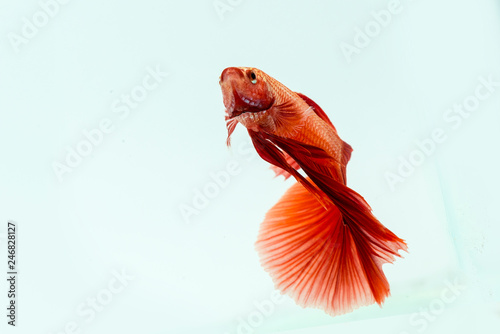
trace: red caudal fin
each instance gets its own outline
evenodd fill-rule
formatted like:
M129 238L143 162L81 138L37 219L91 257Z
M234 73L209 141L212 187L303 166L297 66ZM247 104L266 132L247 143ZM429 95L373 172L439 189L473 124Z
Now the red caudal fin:
M267 214L260 228L256 249L259 254L262 266L270 274L277 289L290 296L301 306L319 308L332 316L346 313L361 306L376 303L381 304L389 294L389 285L381 267L383 263L393 261L398 249L406 249L404 242L383 226L369 213L355 222L341 213L337 206L331 204L326 208L300 183L295 183L284 195L281 199Z
M382 270L382 263L393 263L399 249L407 250L405 242L382 225L373 215L369 206L362 197L344 184L335 171L335 161L322 150L290 139L285 139L268 134L264 135L249 131L256 150L263 159L285 170L297 179L298 183L293 185L280 200L267 214L261 226L256 246L263 266L270 274L277 288L292 297L300 306L321 308L331 315L343 314L361 306L376 303L381 304L389 294L389 284ZM296 161L308 177L301 175L287 161L285 152Z

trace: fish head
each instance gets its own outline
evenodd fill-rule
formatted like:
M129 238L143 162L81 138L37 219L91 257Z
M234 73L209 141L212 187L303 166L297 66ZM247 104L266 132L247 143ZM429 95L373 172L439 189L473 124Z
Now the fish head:
M250 67L227 67L221 74L219 83L223 94L223 102L229 119L237 118L240 122L247 118L250 121L257 122L263 112L271 108L274 103L274 95L267 74L258 69Z

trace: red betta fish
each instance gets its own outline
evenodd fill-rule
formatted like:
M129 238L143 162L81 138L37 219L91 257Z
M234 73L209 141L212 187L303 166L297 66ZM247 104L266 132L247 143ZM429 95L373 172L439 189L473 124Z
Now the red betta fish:
M249 67L228 67L222 73L220 79L228 131L228 141L238 122L245 126L260 157L271 164L277 175L293 176L297 181L268 212L260 227L256 248L262 265L272 278L276 288L290 296L302 307L320 308L332 316L343 314L362 306L376 302L381 305L390 292L389 284L382 270L382 264L394 262L399 249L408 250L405 242L380 223L373 215L370 207L362 196L346 186L346 166L351 156L352 148L340 138L334 126L326 114L313 100L302 94L293 92L275 79L258 69ZM297 169L302 169L307 177L299 173Z

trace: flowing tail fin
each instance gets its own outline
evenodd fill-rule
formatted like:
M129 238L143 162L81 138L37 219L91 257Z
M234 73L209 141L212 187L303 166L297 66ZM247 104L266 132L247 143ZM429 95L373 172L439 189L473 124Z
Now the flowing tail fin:
M389 294L389 285L381 267L383 263L393 262L395 256L399 256L398 249L406 250L407 246L403 241L386 228L371 214L370 209L362 197L343 184L339 192L346 192L336 204L342 206L342 197L349 197L348 203L353 200L357 202L357 206L348 205L341 210L332 203L326 208L300 183L296 183L286 192L280 200L267 214L260 228L256 249L259 254L264 269L269 272L277 288L290 296L301 306L320 308L330 315L340 315L362 306L376 302L380 305Z

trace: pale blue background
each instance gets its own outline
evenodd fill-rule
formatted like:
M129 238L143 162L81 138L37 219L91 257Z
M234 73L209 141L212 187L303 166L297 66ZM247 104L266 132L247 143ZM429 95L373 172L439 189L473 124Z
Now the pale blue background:
M382 308L372 305L333 319L319 310L299 308L287 297L254 333L420 333L421 327L411 322L412 315L431 305L446 287L445 280L461 282L467 288L426 327L425 333L492 331L500 327L498 219L500 90L492 95L455 131L442 118L446 110L475 92L479 76L500 78L500 3L496 1L401 1L401 11L349 64L338 45L353 42L355 31L374 19L369 13L387 8L388 1L233 1L234 9L219 17L211 1L70 1L16 54L7 35L21 32L23 20L41 9L37 1L4 1L0 1L0 234L9 218L18 222L20 234L19 328L8 328L2 312L1 333L58 333L72 320L80 324L82 333L237 333L238 322L256 310L253 302L271 298L272 282L260 266L253 245L262 216L294 181L275 180L267 165L248 149L248 136L240 125L234 135L232 151L225 147L226 132L218 76L226 66L256 66L295 90L309 95L330 115L342 138L355 148L348 170L348 184L367 199L380 221L408 242L410 253L385 268L393 292ZM425 139L437 126L446 129L449 138L414 173L392 191L383 175L398 168L398 155L408 156L416 147L415 141ZM65 160L66 150L83 140L82 130L96 128L104 117L113 120L115 128L74 171L58 183L51 163ZM120 119L111 106L115 100L141 83L149 68L158 66L170 75L125 119ZM211 180L210 173L222 171L232 161L236 161L239 173L187 224L179 207L191 204L196 189L203 189ZM123 269L135 277L90 323L76 313L78 305L106 288L114 270ZM0 306L7 303L5 282L0 285ZM2 238L0 258L7 258Z

